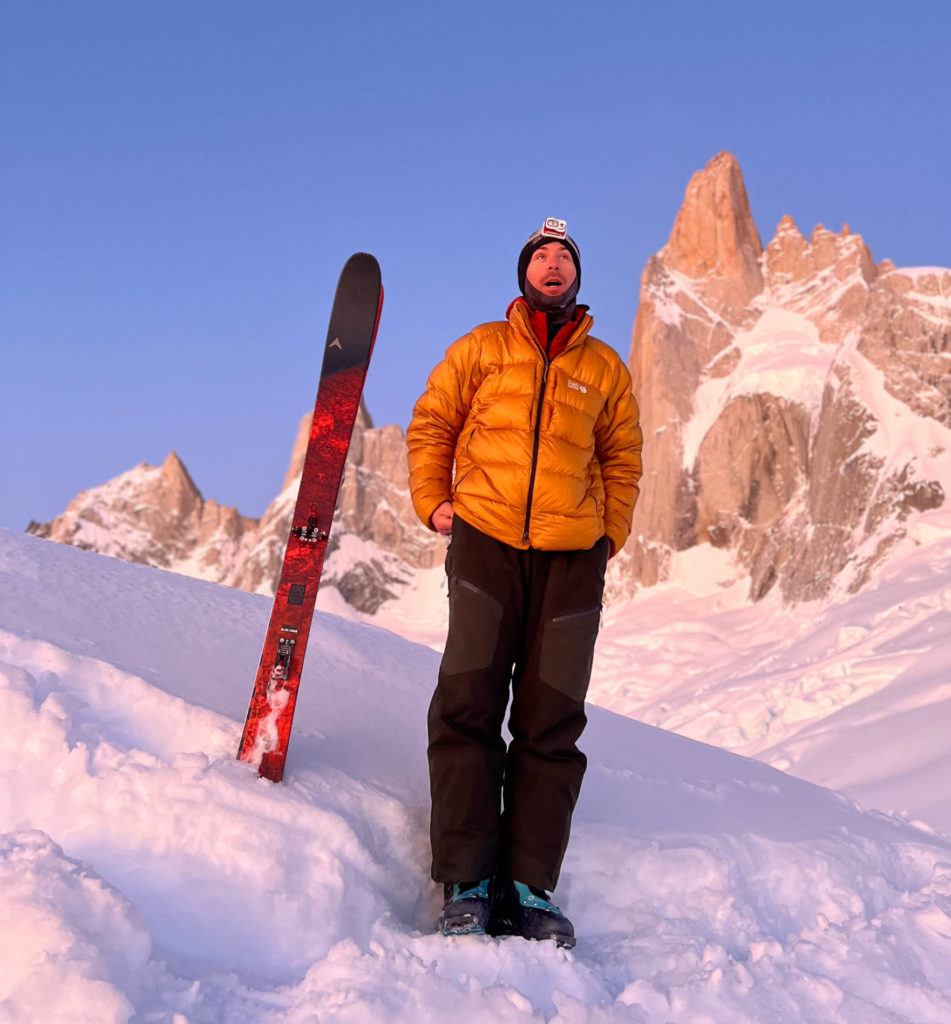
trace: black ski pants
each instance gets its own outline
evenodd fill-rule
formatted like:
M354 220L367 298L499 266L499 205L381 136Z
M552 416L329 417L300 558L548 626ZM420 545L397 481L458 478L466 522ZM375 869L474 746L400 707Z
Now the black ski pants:
M482 533L455 515L446 565L449 579L450 620L447 641L428 718L431 795L432 878L439 883L472 880L499 874L551 891L557 882L587 759L576 745L586 723L584 705L599 623L609 543L605 536L589 550L558 552L515 549ZM511 690L510 741L507 747L501 732Z

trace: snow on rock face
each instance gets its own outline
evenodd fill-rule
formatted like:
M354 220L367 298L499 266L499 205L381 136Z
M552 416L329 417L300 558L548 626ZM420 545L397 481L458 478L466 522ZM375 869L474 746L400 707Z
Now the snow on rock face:
M172 451L160 468L143 464L98 487L79 494L61 516L46 524L31 523L28 531L34 535L138 563L171 569L219 582L228 582L242 558L245 546L257 527L257 520L242 516L234 509L203 498L178 456Z
M431 932L440 894L428 878L425 715L438 657L378 629L319 615L311 639L285 785L268 784L234 756L268 610L265 599L0 531L0 824L0 911L16 921L16 938L2 928L0 967L5 1022L56 1020L57 999L71 998L69 1019L207 1024L231 1022L402 1022L410 1020L629 1022L684 1024L701 1020L787 1024L867 1024L871 1020L940 1024L951 1017L951 843L755 762L592 708L583 746L591 759L557 896L581 936L573 953L517 939L444 938Z
M312 415L308 414L301 421L282 490L258 522L203 497L178 457L172 452L161 468L142 465L78 496L61 516L46 524L31 523L28 532L43 538L263 594L274 594L294 511ZM371 615L412 589L416 573L442 563L445 543L417 521L408 492L404 434L397 425L374 429L367 410L361 404L340 489L324 574L325 584L337 587L353 610Z
M444 545L418 522L409 497L404 434L398 426L375 428L363 403L354 428L338 499L323 578L339 589L354 610L372 615L385 603L401 596L410 585L414 572L441 563ZM253 592L274 593L292 517L311 423L310 414L301 419L282 492L266 511L252 544L230 583ZM353 557L356 549L361 548L361 557Z
M846 227L838 236L820 226L807 241L790 218L784 218L752 271L752 221L737 162L722 153L692 179L669 242L647 265L629 360L645 432L645 473L634 523L634 542L626 561L634 580L649 586L669 576L672 554L707 542L730 549L749 578L751 599L759 600L776 586L787 603L826 597L845 573L858 589L906 531L909 516L944 505L951 462L934 463L951 445L951 271L935 269L907 272L876 266L863 240ZM693 239L692 257L685 255L686 238Z
M789 216L783 218L764 254L766 289L769 303L787 311L799 313L813 321L822 341L829 344L840 344L864 313L871 287L878 273L870 252L861 237L853 234L846 226L838 236L819 225L807 242Z
M644 472L631 542L609 568L612 601L669 578L674 554L708 543L733 554L754 601L776 588L786 603L824 598L846 577L859 589L920 513L945 504L951 442L951 271L935 268L894 269L887 261L876 265L860 234L817 227L807 239L787 216L763 250L736 158L723 152L691 178L667 243L649 262L643 274L629 362L645 431ZM174 454L161 469L142 466L77 498L57 521L30 529L42 536L261 593L273 593L290 524L310 418L301 424L283 489L258 524L203 498ZM403 432L394 425L375 429L363 408L355 428L332 531L325 576L357 613L406 621L405 606L418 606L422 581L444 558L444 543L417 521L408 495ZM435 622L443 613L435 604L427 616Z
M919 415L936 420L946 427L951 427L951 271L929 268L922 272L896 270L881 277L871 295L865 324L858 350L883 373L885 390Z

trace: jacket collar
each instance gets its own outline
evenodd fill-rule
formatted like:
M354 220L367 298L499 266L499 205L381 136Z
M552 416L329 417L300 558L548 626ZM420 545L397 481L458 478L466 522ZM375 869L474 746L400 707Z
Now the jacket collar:
M507 320L517 332L534 343L544 355L547 337L539 338L534 326L532 311L522 296L518 296L509 306L506 312ZM588 312L588 306L578 304L575 320L565 326L553 342L557 344L554 355L581 344L584 341L593 325L593 319ZM567 337L563 336L567 331Z

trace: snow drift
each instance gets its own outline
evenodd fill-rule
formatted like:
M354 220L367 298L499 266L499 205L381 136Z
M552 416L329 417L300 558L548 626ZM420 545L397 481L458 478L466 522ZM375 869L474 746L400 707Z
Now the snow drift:
M446 1021L803 1022L937 1022L951 1019L951 842L745 758L592 708L584 744L591 761L557 898L575 921L580 938L575 952L518 940L444 939L431 931L439 894L428 878L424 717L438 655L377 628L319 613L312 638L284 786L268 784L234 757L270 603L264 598L0 531L0 712L4 718L0 825L0 1020L128 1022Z

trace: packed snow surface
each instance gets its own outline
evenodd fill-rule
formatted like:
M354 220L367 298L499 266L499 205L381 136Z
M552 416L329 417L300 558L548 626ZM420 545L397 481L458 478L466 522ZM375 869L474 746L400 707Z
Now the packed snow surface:
M865 590L824 603L784 608L776 595L751 606L746 600L747 580L738 580L726 554L703 544L679 556L670 582L640 593L633 605L609 610L600 636L589 700L627 716L765 761L807 780L845 792L865 807L903 814L931 829L951 835L951 787L947 785L951 730L951 510L936 510L909 524L908 535Z
M234 757L269 610L267 599L0 530L0 713L3 717L0 804L0 1021L191 1024L273 1022L632 1022L636 1024L888 1024L951 1021L951 841L750 759L592 707L584 742L590 763L556 900L575 921L580 941L571 953L545 943L433 935L440 894L428 878L425 714L439 655L376 627L319 613L312 633L285 783L275 787ZM630 667L615 648L608 652L617 673L636 669L646 650L631 644ZM927 659L939 641L924 628L908 657ZM735 678L751 694L762 683L749 657L750 679ZM871 618L853 636L858 644L882 626ZM668 625L678 608L669 598Z

